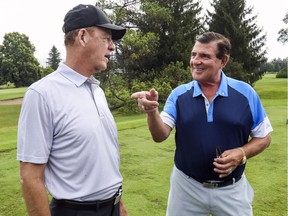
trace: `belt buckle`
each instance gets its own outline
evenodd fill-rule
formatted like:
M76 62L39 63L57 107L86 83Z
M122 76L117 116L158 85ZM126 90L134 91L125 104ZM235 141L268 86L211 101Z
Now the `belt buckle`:
M214 188L218 187L218 182L215 182L211 181L209 182L204 182L202 183L204 187L210 188Z
M122 189L119 189L119 190L115 198L114 205L115 205L119 202L120 202L122 195Z

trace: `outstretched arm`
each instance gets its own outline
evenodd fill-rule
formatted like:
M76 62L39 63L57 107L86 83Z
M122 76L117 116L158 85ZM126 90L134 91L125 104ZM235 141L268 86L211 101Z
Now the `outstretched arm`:
M153 88L149 91L144 91L133 93L131 96L132 99L138 99L138 106L141 111L147 113L147 121L150 132L154 141L157 142L161 142L168 138L170 134L171 130L171 128L163 122L160 116L158 108L159 104L158 103L158 92Z

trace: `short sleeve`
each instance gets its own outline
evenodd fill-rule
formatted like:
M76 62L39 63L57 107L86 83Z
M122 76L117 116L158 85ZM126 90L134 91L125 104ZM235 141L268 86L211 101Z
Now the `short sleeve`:
M18 124L17 147L17 160L25 162L37 163L42 164L47 162L51 150L52 144L53 131L52 126L52 116L47 105L43 96L38 92L33 89L28 89L25 95L22 105L19 119Z

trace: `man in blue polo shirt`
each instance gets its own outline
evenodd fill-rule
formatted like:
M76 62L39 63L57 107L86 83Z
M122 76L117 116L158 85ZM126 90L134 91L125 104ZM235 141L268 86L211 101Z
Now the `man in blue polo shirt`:
M170 135L172 128L176 128L175 140L176 146L174 161L174 166L171 176L167 212L167 216L185 216L189 215L206 216L210 214L214 216L253 216L252 205L254 192L244 174L246 160L258 154L268 147L271 141L270 133L273 129L257 94L249 84L227 77L222 70L229 60L231 45L229 40L221 34L208 32L197 37L196 42L192 50L190 63L192 76L194 81L180 86L173 90L166 102L163 111L159 115L158 106L158 94L156 90L137 92L131 95L131 98L138 99L138 107L147 114L149 130L155 142L162 142Z

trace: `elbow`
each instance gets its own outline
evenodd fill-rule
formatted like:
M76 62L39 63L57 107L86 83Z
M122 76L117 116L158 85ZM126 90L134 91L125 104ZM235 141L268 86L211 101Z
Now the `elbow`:
M20 183L22 187L28 187L34 184L40 183L44 184L44 172L45 164L35 164L27 162L20 162Z
M267 139L266 144L266 148L268 148L269 147L272 140L272 138L270 134L268 134L266 138Z
M20 185L23 186L24 184L24 180L22 176L20 176Z
M27 178L27 177L20 175L19 181L20 185L23 195L24 195L27 190L29 190L29 183L30 183L28 179Z
M29 178L30 176L24 173L20 173L19 181L20 185L20 188L21 186L22 190L26 190L24 189L30 186L28 185L31 184L31 179Z
M168 138L169 134L163 133L153 134L151 133L153 141L157 143L160 143L164 141Z
M155 142L158 143L165 141L169 136L171 132L171 128L167 125L163 124L162 127L157 128L157 130L154 129L156 128L150 127L149 128L153 141Z
M164 142L162 141L166 140L166 138L154 137L152 137L154 142L159 143Z

